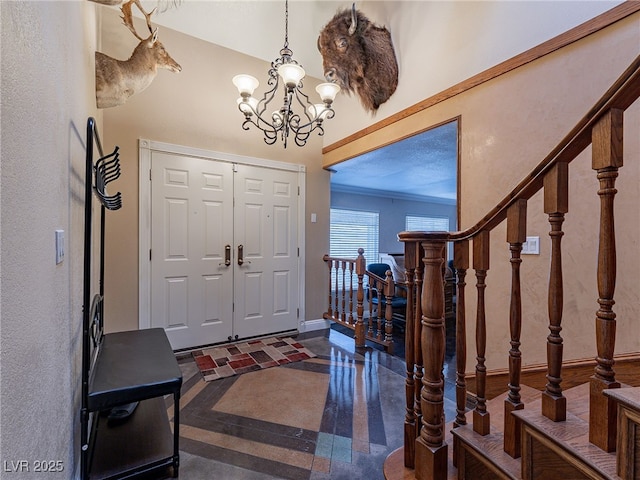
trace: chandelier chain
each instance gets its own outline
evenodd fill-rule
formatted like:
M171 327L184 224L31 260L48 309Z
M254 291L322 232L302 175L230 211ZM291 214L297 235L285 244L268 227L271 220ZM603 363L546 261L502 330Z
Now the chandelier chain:
M285 37L284 48L288 50L288 0L285 0Z

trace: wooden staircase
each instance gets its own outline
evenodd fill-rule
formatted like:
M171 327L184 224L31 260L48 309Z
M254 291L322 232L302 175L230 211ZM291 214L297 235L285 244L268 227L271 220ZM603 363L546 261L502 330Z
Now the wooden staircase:
M616 328L615 299L616 272L615 183L623 163L623 120L627 109L640 97L640 55L550 154L477 224L462 232L402 232L398 236L403 243L408 291L405 351L407 369L405 431L404 446L390 455L384 465L385 479L443 480L450 478L477 480L488 479L564 480L585 479L640 479L640 366L633 386L621 385L614 373ZM593 233L599 239L596 279L598 294L595 321L596 364L589 382L564 391L562 387L563 352L562 323L563 306L562 231L565 214L569 212L568 197L569 164L591 144L592 166L599 185L599 231ZM520 276L521 253L526 237L528 199L541 190L543 195L544 212L548 217L551 242L548 293L547 384L541 392L521 384L522 290ZM489 401L486 394L487 374L486 362L487 332L485 297L487 273L490 267L490 232L505 221L511 269L511 286L509 312L508 391ZM457 281L456 344L456 419L446 426L444 422L444 393L445 313L443 269L447 244L452 242ZM475 270L477 296L475 326L475 408L467 413L466 358L466 277L468 268Z
M447 479L467 478L481 480L488 479L542 479L546 480L603 479L640 479L640 387L621 388L613 391L623 412L619 417L625 425L625 432L617 437L622 447L616 452L608 453L591 444L588 439L588 383L564 391L569 407L565 422L553 422L540 414L542 392L522 385L522 397L528 408L515 413L522 423L522 458L514 459L503 450L503 415L491 416L491 434L483 436L475 433L470 425L454 428L452 423L447 424L446 442L457 451L457 468L453 463L452 455L448 465ZM385 465L384 475L387 480L406 480L415 478L415 470L404 466L404 448L400 448L389 456ZM499 412L507 394L491 399L487 404L489 410Z

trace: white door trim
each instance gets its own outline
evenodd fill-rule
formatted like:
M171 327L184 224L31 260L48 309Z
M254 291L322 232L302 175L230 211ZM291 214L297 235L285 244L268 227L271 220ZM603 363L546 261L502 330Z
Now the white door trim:
M151 183L150 179L151 165L151 151L158 151L176 154L180 154L212 160L298 172L299 193L298 198L298 245L300 250L298 258L298 276L299 292L298 305L299 311L298 322L299 328L304 325L305 311L305 202L306 187L305 183L306 173L306 166L255 157L247 157L234 154L213 151L150 140L140 138L139 143L139 271L139 329L151 328L151 273L149 255L151 244Z

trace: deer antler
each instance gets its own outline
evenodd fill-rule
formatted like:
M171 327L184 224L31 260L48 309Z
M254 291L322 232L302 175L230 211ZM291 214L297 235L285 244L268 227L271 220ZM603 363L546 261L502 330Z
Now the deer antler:
M135 3L138 8L144 16L150 33L153 34L154 32L151 25L151 16L155 13L156 7L151 12L147 13L143 8L139 0L130 0L122 5L121 10L123 14L122 18L123 22L127 27L131 31L135 37L141 41L145 40L136 33L135 27L133 23L132 6Z

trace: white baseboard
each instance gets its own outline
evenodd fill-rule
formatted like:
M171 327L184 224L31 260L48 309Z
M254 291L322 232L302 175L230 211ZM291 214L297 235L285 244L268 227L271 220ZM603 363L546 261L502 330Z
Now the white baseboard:
M331 321L320 318L322 319L318 319L308 320L300 322L300 332L309 332L313 331L326 329L330 328Z

